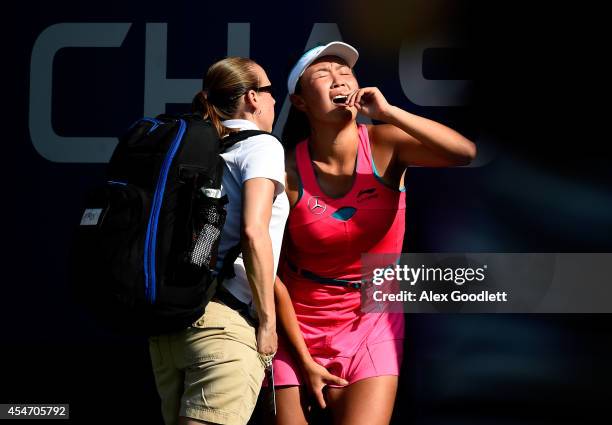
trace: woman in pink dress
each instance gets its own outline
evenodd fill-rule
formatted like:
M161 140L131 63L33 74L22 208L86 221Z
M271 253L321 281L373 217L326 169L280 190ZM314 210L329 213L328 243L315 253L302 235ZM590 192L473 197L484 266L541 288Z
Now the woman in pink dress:
M333 42L307 51L292 68L288 81L292 110L282 138L285 144L299 143L287 156L287 179L286 190L291 206L283 247L284 255L276 284L277 314L286 336L279 341L279 349L273 361L277 407L276 424L308 424L310 401L314 399L322 408L329 407L335 424L388 424L392 414L402 356L404 332L404 318L402 313L365 313L361 311L360 287L362 279L361 254L401 253L404 234L405 192L403 186L404 171L408 165L440 167L468 164L477 154L474 144L453 130L439 123L414 115L388 103L382 93L375 87L360 88L352 70L359 55L353 47L341 42ZM361 125L356 122L357 113L385 123L378 125Z

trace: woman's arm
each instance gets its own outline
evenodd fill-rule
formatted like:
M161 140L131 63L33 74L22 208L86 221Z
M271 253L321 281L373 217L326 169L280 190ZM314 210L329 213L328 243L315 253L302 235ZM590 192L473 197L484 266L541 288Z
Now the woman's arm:
M277 276L274 288L274 292L276 305L276 312L281 325L290 344L294 355L300 364L303 364L313 360L304 341L288 291L281 279Z
M300 329L289 293L281 278L277 276L274 289L277 317L284 331L294 358L303 372L310 392L314 395L321 407L326 408L322 390L326 384L347 385L346 381L331 374L322 366L315 362L309 352ZM296 204L299 194L299 178L295 161L295 150L287 152L285 165L286 175L285 191L292 207ZM287 252L289 233L287 229L284 235L279 264L283 264ZM283 268L279 266L279 275Z
M277 315L293 350L294 356L300 366L307 381L308 388L313 394L322 408L326 407L324 396L322 391L325 385L330 384L343 386L349 384L345 380L329 373L325 368L314 361L308 350L297 321L297 318L286 287L281 280L277 276L274 291L277 308Z
M387 145L393 150L393 162L401 168L411 165L438 167L464 165L469 164L476 156L476 146L469 140L457 132L437 122L410 113L388 103L378 88L372 87L360 89L351 96L347 104L354 105L360 113L386 123L382 125L373 126L372 134L376 142Z
M247 180L243 188L242 229L242 250L246 273L253 296L253 300L258 314L259 324L257 335L257 345L259 353L268 355L277 351L276 318L274 296L274 261L271 240L269 230L275 186L274 182L267 178L258 177Z

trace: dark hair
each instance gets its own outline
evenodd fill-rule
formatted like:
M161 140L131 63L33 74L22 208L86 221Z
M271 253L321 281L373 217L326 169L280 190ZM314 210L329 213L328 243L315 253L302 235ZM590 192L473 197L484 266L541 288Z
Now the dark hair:
M215 127L221 138L229 134L230 130L221 124L221 120L230 119L237 111L240 97L244 95L248 90L258 87L258 77L255 72L255 62L249 58L237 57L227 57L210 66L203 80L203 89L196 94L192 102L192 112L201 114L204 119L209 119Z
M310 124L308 118L305 113L296 108L295 106L291 105L288 114L287 119L283 128L281 139L286 152L293 150L298 143L310 136ZM295 52L289 56L286 69L286 75L289 75L291 71L298 61L305 52ZM294 92L296 94L301 94L301 83L298 78Z
M282 132L282 141L286 152L288 152L295 148L298 143L310 136L311 128L307 115L292 105L291 105L284 128ZM288 70L286 74L289 75L293 67L301 57L303 54L291 56ZM301 86L301 79L298 79L294 92L296 94L300 94L302 89ZM355 75L354 69L352 69L353 74Z
M282 133L282 141L286 152L293 150L298 143L310 136L310 132L311 130L309 121L307 115L293 105L291 105L289 111ZM295 90L295 94L300 94L301 90L301 85L298 79Z

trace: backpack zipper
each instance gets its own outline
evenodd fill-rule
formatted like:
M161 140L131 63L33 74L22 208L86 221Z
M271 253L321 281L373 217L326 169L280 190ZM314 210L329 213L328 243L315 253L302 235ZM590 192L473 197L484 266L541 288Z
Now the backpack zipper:
M134 127L139 123L144 121L153 123L152 127L147 131L147 135L148 134L155 130L159 125L163 124L164 123L155 118L144 117L134 122L128 129L128 131L132 129Z
M166 183L170 166L177 151L186 129L186 123L183 119L179 119L180 125L176 135L164 160L153 198L151 214L150 213L145 242L144 264L145 280L145 295L151 304L155 303L156 293L155 257L156 251L156 242L158 221Z

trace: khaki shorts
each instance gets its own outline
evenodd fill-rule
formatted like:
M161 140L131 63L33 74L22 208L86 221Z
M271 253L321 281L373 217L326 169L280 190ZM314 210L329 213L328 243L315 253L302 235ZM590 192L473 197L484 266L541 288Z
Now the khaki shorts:
M162 402L162 413L166 425L176 425L179 415L214 423L230 425L247 423L254 409L264 375L264 366L263 361L256 348L256 330L252 324L234 310L219 302L211 301L206 307L205 313L187 329L179 332L149 338L149 345L156 385Z

